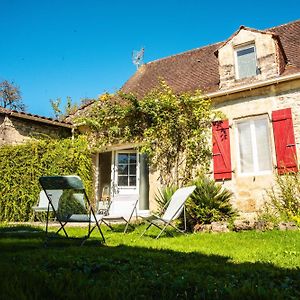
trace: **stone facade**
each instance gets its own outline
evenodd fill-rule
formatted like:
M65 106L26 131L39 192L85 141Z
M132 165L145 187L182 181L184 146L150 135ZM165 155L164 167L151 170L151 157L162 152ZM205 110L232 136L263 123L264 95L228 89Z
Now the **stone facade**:
M220 90L260 81L278 76L282 70L282 65L284 62L282 59L282 50L278 45L278 41L273 34L260 32L248 29L242 28L217 51L219 63L220 82L219 86ZM247 45L255 45L256 50L257 66L258 74L250 78L237 79L237 74L235 58L235 50Z
M257 212L261 209L267 199L266 194L266 190L275 184L276 167L276 157L271 118L272 111L288 108L291 108L292 112L295 139L296 143L297 158L300 158L300 79L282 83L237 93L234 95L229 95L218 97L212 99L216 104L216 108L224 112L229 121L230 127L231 161L233 171L231 180L227 180L223 182L224 186L228 188L234 192L234 198L233 205L238 209L240 213L248 219L255 217ZM237 173L237 160L238 150L236 126L236 121L248 118L254 118L260 115L265 115L269 120L269 135L271 158L273 167L269 174L248 176L244 176Z
M211 98L217 109L224 113L229 121L230 129L229 128L231 151L230 156L232 167L232 179L221 182L226 188L231 190L234 194L233 205L239 212L241 217L252 221L256 218L257 214L263 207L267 199L266 191L275 184L275 175L277 174L276 163L276 155L272 124L272 112L281 109L291 108L296 145L297 158L300 156L300 78L296 77L281 81L276 79L282 74L286 61L285 54L276 35L266 32L261 32L243 27L236 33L215 52L218 58L220 79L218 92L207 94L207 97ZM265 116L269 121L268 130L272 169L265 174L254 174L250 176L239 174L237 166L238 162L238 152L237 129L236 122L240 120L249 120L260 116ZM242 46L254 44L256 49L257 66L259 71L256 76L238 79L236 73L236 69L235 50ZM150 175L150 199L154 199L155 193L159 187L157 180L157 175L155 172ZM150 201L150 209L155 209L155 205L154 201Z
M30 139L36 139L47 136L54 138L64 138L68 137L72 135L71 125L63 124L59 124L59 122L53 121L48 121L43 118L39 119L37 117L31 118L26 117L31 115L20 114L22 116L14 116L0 112L0 146L7 144L16 145L25 142Z

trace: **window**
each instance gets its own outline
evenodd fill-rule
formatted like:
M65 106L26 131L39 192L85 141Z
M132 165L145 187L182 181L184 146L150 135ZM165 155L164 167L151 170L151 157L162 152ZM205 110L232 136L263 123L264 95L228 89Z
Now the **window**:
M269 137L268 121L267 117L262 117L254 119L242 121L238 121L236 125L238 152L238 169L240 174L248 174L246 175L268 173L272 170L271 159L271 155Z
M257 67L256 50L254 45L248 45L247 47L239 48L235 50L236 64L236 74L237 79L240 79L255 76L257 75Z
M118 181L118 186L129 187L136 186L136 179L137 171L136 173L137 167L137 154L135 153L126 153L119 152L117 156Z

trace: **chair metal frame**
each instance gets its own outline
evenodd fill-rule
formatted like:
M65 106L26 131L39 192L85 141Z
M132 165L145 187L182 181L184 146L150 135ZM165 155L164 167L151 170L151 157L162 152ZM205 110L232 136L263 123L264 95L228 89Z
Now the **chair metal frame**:
M40 185L41 185L48 199L49 203L47 211L46 230L46 237L48 237L48 229L50 206L55 216L57 221L59 222L60 226L56 233L57 234L62 230L67 238L69 237L65 229L66 224L70 222L75 223L88 222L88 231L87 235L83 239L81 244L82 246L90 236L94 229L97 227L100 234L104 243L105 243L105 239L102 231L100 227L98 219L95 214L80 177L73 175L68 176L43 176L39 178ZM87 206L87 214L71 215L66 218L68 219L61 219L57 213L57 207L55 207L51 194L46 191L57 190L65 190L68 189L73 189L81 192L86 200ZM95 223L94 227L91 223Z
M185 207L185 203L189 197L193 192L196 188L196 186L191 186L187 187L184 187L177 190L172 196L170 200L166 205L166 209L164 214L163 215L163 216L152 215L149 217L145 217L141 216L144 220L150 223L146 228L141 235L142 237L146 232L152 225L160 229L160 231L156 238L157 239L161 236L163 232L167 232L165 233L172 236L171 232L165 231L168 226L170 226L180 233L185 233L186 229L186 220ZM182 192L186 192L182 201L175 211L167 219L166 215L168 208L172 205L175 200L176 196ZM179 228L172 224L172 222L178 218L181 214L182 210L184 213L184 230L179 229ZM160 226L156 223L162 223L163 226Z
M124 221L126 224L125 228L123 233L126 233L129 226L131 226L134 230L134 228L130 223L132 217L135 211L136 215L136 219L137 217L137 207L138 199L134 200L119 200L113 199L108 210L108 214L103 216L100 221L100 225L103 223L107 226L112 230L113 230L113 227L111 226L109 222L122 221ZM115 213L111 212L111 209L115 203L121 203L122 201L131 202L133 203L132 210L127 221L123 214L113 214Z

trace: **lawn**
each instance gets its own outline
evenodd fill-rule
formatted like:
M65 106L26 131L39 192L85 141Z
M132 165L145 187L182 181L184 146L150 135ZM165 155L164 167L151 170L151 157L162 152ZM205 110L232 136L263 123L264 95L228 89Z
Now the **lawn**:
M278 231L260 232L251 231L247 232L215 234L204 233L165 237L155 241L152 237L155 229L146 237L138 237L144 227L139 225L134 231L124 235L119 227L115 233L105 229L106 244L101 246L97 232L81 248L79 240L52 239L44 248L44 228L38 227L10 226L3 224L0 228L0 299L201 299L300 299L300 232L282 232ZM85 234L85 228L67 228L72 237L78 237Z

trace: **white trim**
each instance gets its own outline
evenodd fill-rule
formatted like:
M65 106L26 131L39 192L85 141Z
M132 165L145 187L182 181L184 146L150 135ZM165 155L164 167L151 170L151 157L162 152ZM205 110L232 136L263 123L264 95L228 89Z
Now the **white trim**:
M138 151L131 149L125 149L127 150L122 150L112 151L112 156L113 154L112 161L112 172L111 176L112 180L112 195L117 194L121 191L120 195L121 193L122 195L122 190L126 194L128 190L128 194L139 194L139 180L140 182L139 173L139 168L140 170L139 162L139 158ZM132 153L136 154L136 185L134 186L119 186L117 182L118 175L117 164L117 157L119 153Z
M100 202L100 194L99 190L100 178L99 166L100 160L100 156L99 158L100 154L98 153L95 154L96 158L95 165L96 163L95 170L95 199L97 204L99 200Z
M273 170L272 165L273 157L271 149L270 131L270 127L268 126L269 122L269 117L267 113L256 117L234 120L235 143L237 168L237 175L243 177L252 176L256 176L272 174ZM270 166L270 170L258 171L258 162L257 143L255 125L254 120L266 119L267 123L268 137L269 152ZM240 151L239 142L238 124L243 122L249 122L250 124L251 143L252 147L253 168L253 172L242 172L241 169Z
M117 144L106 146L100 149L99 148L99 152L108 152L112 151L123 150L125 151L129 149L135 149L141 146L143 144L141 143L125 143L123 144Z
M257 60L256 47L254 42L252 42L248 44L240 47L235 47L234 49L235 67L235 74L236 79L242 79L250 77L253 77L257 75L257 73L256 73L258 65L257 64ZM255 74L256 75L252 76L240 77L239 70L238 57L237 52L248 49L249 49L252 48L254 49L255 61L256 61Z
M288 81L300 79L300 72L295 74L277 77L272 79L269 79L264 81L260 81L256 83L240 86L242 87L237 87L230 89L214 92L204 95L205 98L215 98L219 97L226 96L237 93L250 90L275 84L277 84Z

